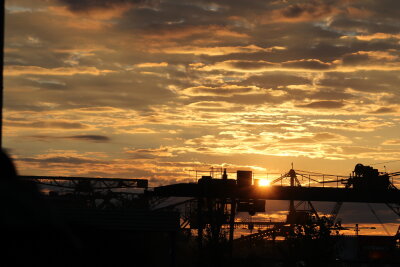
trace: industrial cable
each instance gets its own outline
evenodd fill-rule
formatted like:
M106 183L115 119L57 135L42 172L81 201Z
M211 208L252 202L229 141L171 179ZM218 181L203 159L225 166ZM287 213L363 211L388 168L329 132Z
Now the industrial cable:
M315 172L310 171L298 170L294 170L297 172L303 172L309 174L322 175L327 176L342 177L346 177L346 178L349 176L339 175L327 174Z
M388 175L393 177L398 176L400 176L400 172L391 172L393 173L388 173Z
M316 183L321 183L323 182L312 178L311 178L309 174L304 173L298 173L296 174L306 179L307 179ZM271 185L282 180L282 179L288 177L285 175L282 176L274 180L270 183ZM340 182L348 180L346 179L341 179L339 180L326 181L323 183L336 182ZM345 176L327 175L326 175L325 176L343 177L344 177L348 178ZM314 174L313 176L315 176Z
M371 203L366 203L370 209L371 211L378 221L382 226L388 236L390 236L390 233L386 227L380 219L370 204Z
M382 162L371 164L367 164L373 166L374 165L378 165L388 163L396 162L400 162L400 160L392 160L390 161Z
M308 179L317 183L319 183L321 182L317 180L309 177L305 174L298 174L301 175L303 178Z

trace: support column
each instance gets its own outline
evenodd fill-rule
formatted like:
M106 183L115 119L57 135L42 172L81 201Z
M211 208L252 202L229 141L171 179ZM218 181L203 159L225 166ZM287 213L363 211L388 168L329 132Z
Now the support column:
M289 213L288 218L290 222L291 227L295 226L294 225L293 223L295 219L295 215L296 211L295 209L294 200L292 199L290 200L289 209ZM290 178L290 187L294 187L295 186L296 174L296 173L293 168L293 166L292 164L292 168L289 172Z
M233 253L233 247L234 229L234 225L236 209L236 199L231 199L231 204L230 217L229 226L230 224L229 233L229 239L230 253L230 257L232 257Z
M198 229L197 237L199 253L200 255L202 250L203 236L203 220L202 215L203 217L202 210L203 206L202 203L203 199L202 198L198 198L197 201L197 231Z

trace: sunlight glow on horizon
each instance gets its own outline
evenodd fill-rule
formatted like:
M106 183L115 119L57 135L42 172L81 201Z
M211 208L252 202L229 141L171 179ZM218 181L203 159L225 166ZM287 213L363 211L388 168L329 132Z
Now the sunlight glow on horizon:
M266 179L259 179L258 182L258 186L262 187L269 186L270 186L271 181Z

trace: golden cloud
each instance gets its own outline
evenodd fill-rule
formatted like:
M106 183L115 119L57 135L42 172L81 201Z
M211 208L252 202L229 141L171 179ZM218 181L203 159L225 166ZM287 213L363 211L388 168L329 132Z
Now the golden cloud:
M223 96L227 97L235 95L239 95L259 93L263 91L259 88L255 86L248 86L248 87L233 85L224 85L220 87L210 87L204 86L190 87L180 91L179 93L182 94L189 96Z
M210 47L188 46L170 47L154 49L154 48L150 49L149 52L154 53L180 54L206 55L213 56L227 55L237 53L246 53L267 52L271 52L277 50L284 50L285 47L276 46L272 47L264 48L254 45L249 45L247 46L218 46Z
M166 62L148 62L144 63L136 64L135 67L142 68L150 68L163 67L167 67L168 65L168 63Z
M52 75L59 76L70 76L79 74L84 75L96 75L96 76L100 75L115 72L111 70L101 70L94 67L69 67L49 68L45 68L37 66L20 66L12 65L4 67L4 75L7 76L35 75L41 75L48 76L46 75L54 76Z

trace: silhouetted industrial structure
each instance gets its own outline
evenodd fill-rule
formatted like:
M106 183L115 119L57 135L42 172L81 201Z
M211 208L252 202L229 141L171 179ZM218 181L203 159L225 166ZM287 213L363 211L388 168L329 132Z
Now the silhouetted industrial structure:
M344 227L337 217L343 202L385 203L400 217L400 192L396 187L394 181L400 172L390 173L381 173L372 167L357 164L350 177L326 175L292 169L271 182L270 186L263 187L258 186L251 171L236 171L236 179L229 179L226 169L218 179L210 175L201 177L197 183L183 183L149 188L147 179L71 177L43 176L18 176L19 181L30 184L41 185L43 193L39 197L41 202L52 207L53 214L81 241L81 251L93 256L102 250L105 254L100 258L106 261L113 259L104 256L110 252L124 251L130 255L151 255L151 245L156 241L158 252L164 256L150 260L148 266L156 266L162 261L171 266L179 265L176 260L177 240L197 244L193 249L197 251L195 263L202 265L224 265L227 259L234 258L239 248L245 251L249 244L263 244L262 246L280 247L280 253L298 255L293 260L299 260L302 256L296 254L293 247L311 246L322 260L335 261L330 258L334 245L349 246L353 239L337 236L341 230L350 230L349 226ZM236 219L238 212L247 212L250 216L265 212L266 200L289 200L288 214L285 221L245 221ZM398 253L398 244L399 234L387 238L387 242L377 237L374 242L389 244L379 259L388 259L389 263L399 261L392 253ZM322 216L313 205L311 201L328 201L336 203L330 213ZM367 245L363 246L364 252L359 252L357 260L365 260L369 257ZM250 234L237 236L234 230L243 227L250 230ZM351 256L341 253L343 260L356 261ZM358 237L360 229L368 229L357 224L354 230ZM172 203L166 200L176 197L184 197ZM368 243L368 237L362 237L361 243ZM303 252L304 258L309 260L307 253ZM324 186L333 183L334 187ZM111 248L109 242L115 243Z
M213 242L217 242L221 235L221 228L225 225L229 226L229 239L231 246L234 239L235 217L236 212L247 212L251 215L265 211L265 200L289 200L289 211L285 222L240 222L239 224L246 224L248 229L253 230L255 225L263 225L263 230L238 238L235 242L253 241L262 239L291 238L301 234L313 233L315 239L330 235L331 230L337 232L350 228L343 227L336 219L343 202L385 203L399 216L400 192L395 186L390 179L399 175L399 173L381 173L371 167L358 164L351 176L347 178L336 176L336 180L329 180L333 176L314 177L318 175L292 169L290 171L271 182L272 185L289 178L289 185L262 187L253 184L251 171L238 171L236 180L228 179L226 173L222 174L222 179L214 179L209 176L203 176L197 183L169 185L155 188L153 194L159 196L169 196L190 197L194 202L191 207L191 216L185 216L183 226L189 225L191 229L196 229L199 246L203 246L203 239L204 231L208 232ZM337 202L330 214L321 217L314 207L311 201L326 201ZM319 182L315 178L322 180L322 187L310 187L310 180ZM299 181L298 176L308 181L308 187L303 187ZM324 187L326 183L336 183L336 187ZM308 209L298 209L303 203L307 203ZM361 228L356 225L356 236ZM301 200L296 205L295 200Z

